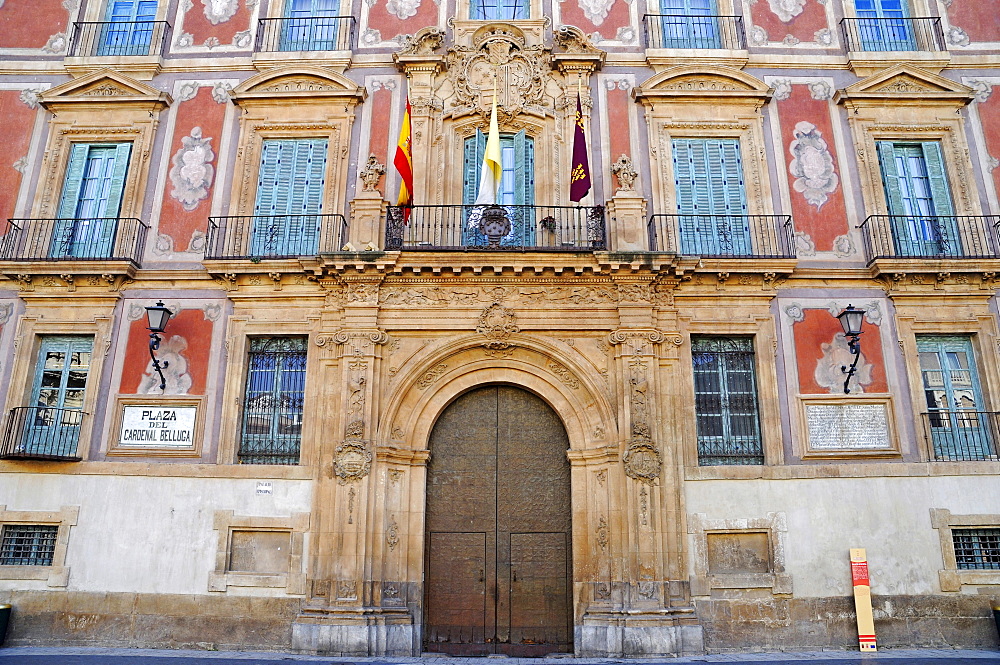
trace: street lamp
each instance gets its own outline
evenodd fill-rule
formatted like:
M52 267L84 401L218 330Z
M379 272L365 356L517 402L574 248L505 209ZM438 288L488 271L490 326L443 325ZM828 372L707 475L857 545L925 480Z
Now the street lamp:
M155 306L149 306L145 308L148 320L148 329L150 333L149 347L154 369L159 375L161 379L160 390L165 390L166 381L162 370L168 367L168 361L160 362L155 355L155 351L158 350L161 340L159 333L163 333L171 314L170 310L164 306L163 301L158 301Z
M850 394L849 381L854 374L860 357L860 349L859 340L865 311L854 307L850 303L847 308L837 316L841 323L848 342L849 351L855 357L849 369L846 365L842 365L842 372L847 374L844 385L844 394Z

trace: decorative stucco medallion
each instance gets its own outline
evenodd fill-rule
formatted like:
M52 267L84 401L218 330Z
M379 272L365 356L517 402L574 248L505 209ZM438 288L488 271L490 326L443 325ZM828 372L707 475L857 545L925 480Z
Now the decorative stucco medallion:
M173 165L169 174L173 187L170 195L181 204L185 211L190 212L196 209L199 203L208 196L214 173L214 169L211 163L215 156L210 145L211 138L203 138L201 127L193 127L190 136L182 137L182 146L173 157Z
M606 18L613 3L613 0L579 0L579 7L583 10L585 17L596 26L600 26Z
M360 441L346 441L336 449L334 460L334 473L341 482L351 482L360 480L369 474L372 461L372 455L365 444Z
M796 124L794 131L794 139L788 147L793 158L788 170L796 179L793 184L794 190L803 194L807 202L820 210L827 201L828 195L835 191L840 180L834 170L834 160L821 133L813 124L803 121Z
M387 11L395 16L400 20L404 20L415 15L420 5L420 0L388 0L386 7Z
M805 0L767 0L771 11L783 22L789 22L795 17L802 13L805 4Z
M214 26L227 21L238 11L239 0L202 0L205 16Z

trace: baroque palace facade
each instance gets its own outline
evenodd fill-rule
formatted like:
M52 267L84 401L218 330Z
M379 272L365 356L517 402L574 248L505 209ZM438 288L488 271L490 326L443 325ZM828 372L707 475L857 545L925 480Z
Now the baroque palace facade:
M884 645L996 646L989 606L1000 593L999 330L1000 14L995 0L109 0L6 0L0 3L0 133L10 150L0 168L0 400L4 404L0 458L0 601L14 605L8 643L283 649L335 654L651 655L766 648L853 648L857 643L849 550L867 550L877 638ZM474 205L495 87L503 158L498 209ZM568 200L577 96L581 90L593 186L580 204ZM396 207L400 178L392 164L407 98L411 105L415 206ZM172 313L151 360L146 309L159 302ZM864 312L857 356L837 317L850 306Z

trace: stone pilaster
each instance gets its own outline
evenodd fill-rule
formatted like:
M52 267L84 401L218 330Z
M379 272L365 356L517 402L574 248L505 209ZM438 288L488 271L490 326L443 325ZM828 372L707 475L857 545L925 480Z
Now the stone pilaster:
M647 228L647 201L634 191L618 190L613 198L608 202L606 207L608 223L609 250L616 252L650 251Z
M385 232L383 222L388 204L378 191L366 191L358 193L356 197L350 201L350 222L349 231L350 241L357 251L364 251L370 244L379 249L384 248L385 238Z

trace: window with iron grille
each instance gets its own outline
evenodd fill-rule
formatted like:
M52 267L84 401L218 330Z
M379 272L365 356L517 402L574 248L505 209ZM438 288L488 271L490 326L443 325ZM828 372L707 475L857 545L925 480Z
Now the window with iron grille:
M0 565L11 566L51 566L53 562L58 526L52 525L4 525L0 539Z
M759 465L764 463L760 429L752 337L723 337L692 337L692 349L699 466L736 464Z
M952 533L957 569L984 570L1000 570L1000 528L984 528L956 529L952 528Z
M251 338L248 365L238 461L245 464L280 464L293 465L299 462L305 383L307 341L305 337Z

